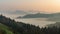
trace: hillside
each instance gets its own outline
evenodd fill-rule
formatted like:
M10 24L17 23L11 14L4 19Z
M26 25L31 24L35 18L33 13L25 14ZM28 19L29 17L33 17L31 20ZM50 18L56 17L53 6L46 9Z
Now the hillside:
M0 34L13 34L12 30L10 30L10 28L0 23Z
M28 33L32 34L39 33L38 31L41 29L37 26L29 24L26 24L22 22L16 22L16 21L9 18L7 18L4 16L0 15L0 23L5 25L12 29L13 33L16 34L30 34ZM7 28L6 27L6 29L7 29Z
M59 25L60 25L60 22L56 24L59 24L58 26L56 25L56 26L52 26L52 27L50 27L48 26L48 27L42 27L41 29L39 26L31 25L31 24L26 24L22 22L16 22L15 20L12 20L13 19L7 18L7 17L0 15L0 34L60 34L60 26ZM59 26L59 28L57 28Z

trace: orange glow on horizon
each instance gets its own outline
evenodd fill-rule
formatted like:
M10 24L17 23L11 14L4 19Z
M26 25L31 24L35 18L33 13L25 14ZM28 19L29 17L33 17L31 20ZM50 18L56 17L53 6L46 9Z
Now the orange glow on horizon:
M60 12L60 0L25 0L27 1L23 0L25 1L20 0L22 1L17 0L14 2L9 3L5 4L5 3L2 4L0 9L2 9L7 10L5 9L12 10L33 10L42 11L51 12L52 14L52 10L54 12ZM17 1L17 2L16 3L16 1ZM23 3L20 3L21 2Z

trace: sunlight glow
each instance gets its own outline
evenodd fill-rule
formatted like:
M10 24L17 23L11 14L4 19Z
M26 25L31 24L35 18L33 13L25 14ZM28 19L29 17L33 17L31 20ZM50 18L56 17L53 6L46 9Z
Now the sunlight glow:
M51 12L52 14L52 10L54 12L60 12L60 0L4 0L2 1L0 0L0 10L35 10L42 11Z

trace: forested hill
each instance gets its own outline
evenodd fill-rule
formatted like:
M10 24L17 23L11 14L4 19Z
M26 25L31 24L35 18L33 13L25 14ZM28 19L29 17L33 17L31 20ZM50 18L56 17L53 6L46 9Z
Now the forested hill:
M26 24L22 22L16 22L16 21L11 19L4 16L0 15L0 24L1 22L0 26L1 28L1 24L2 24L8 27L8 31L7 28L3 27L5 28L6 32L5 31L2 30L3 33L2 34L8 34L6 33L7 31L11 32L9 34L60 34L60 26L58 29L57 26L49 27L39 28L41 27L29 24ZM1 32L0 30L0 34L1 34Z
M21 22L16 22L16 21L9 18L7 18L4 16L0 15L0 23L1 23L7 26L13 30L14 32L14 34L17 34L17 32L20 34L38 34L40 32L37 32L41 29L37 26L33 26L35 25L26 24Z

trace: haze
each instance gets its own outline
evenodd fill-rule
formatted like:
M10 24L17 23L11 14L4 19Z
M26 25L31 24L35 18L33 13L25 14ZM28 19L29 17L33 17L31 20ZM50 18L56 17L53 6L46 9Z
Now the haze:
M52 13L56 12L60 12L60 0L0 0L0 10L34 10L46 12Z

